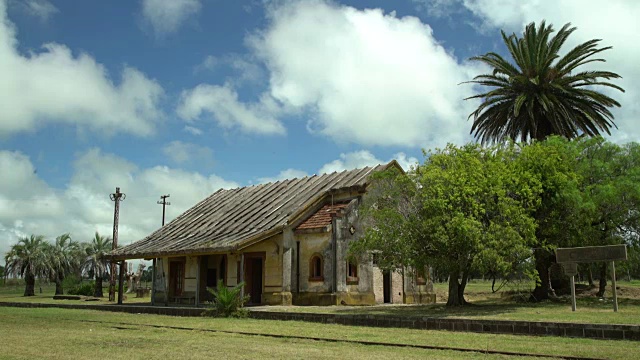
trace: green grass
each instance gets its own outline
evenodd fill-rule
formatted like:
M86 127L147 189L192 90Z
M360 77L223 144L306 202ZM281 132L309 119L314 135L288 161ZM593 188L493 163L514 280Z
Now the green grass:
M69 300L54 300L53 297L55 293L55 284L36 284L35 292L35 296L31 296L27 297L23 296L25 286L22 280L17 281L15 280L6 285L0 285L0 302L17 302L40 303L71 304L113 304L108 301L108 288L106 287L102 290L105 296L97 301ZM126 298L124 303L150 303L150 297L140 298L136 298L134 294L125 294ZM41 288L43 292L39 292Z
M484 355L481 351L494 350L542 354L620 359L636 358L640 351L640 342L500 335L385 328L376 328L245 319L187 318L141 314L126 314L85 310L0 308L0 331L3 335L0 355L1 359L50 359L111 358L120 359L165 357L196 358L339 358L358 359L411 358L460 359L479 358L488 359L505 357ZM375 341L399 344L415 344L472 348L481 352L476 353L381 346L372 346L286 338L282 339L232 334L145 327L140 325L180 326L192 328L279 335L316 337L330 339Z
M563 297L557 300L532 303L514 300L521 298L510 296L505 298L506 292L491 293L491 283L478 281L470 283L467 288L465 297L471 302L471 306L457 307L446 307L444 303L446 299L446 284L436 284L435 289L439 302L432 305L396 305L362 306L357 307L343 306L267 307L271 310L297 312L331 313L342 314L380 314L402 316L425 316L439 318L464 318L533 321L544 321L586 323L623 324L640 324L640 281L619 282L620 292L618 299L619 309L617 313L613 313L613 305L610 295L604 300L600 300L591 293L581 295L577 300L577 311L572 313L570 297Z

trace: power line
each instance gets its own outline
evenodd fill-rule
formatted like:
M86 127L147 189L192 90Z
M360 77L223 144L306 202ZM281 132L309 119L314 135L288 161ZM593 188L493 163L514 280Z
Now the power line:
M120 192L120 188L116 186L116 192L111 194L110 195L110 199L115 202L114 213L113 231L112 244L112 248L114 251L117 247L118 237L119 209L119 202L125 200L126 194ZM115 289L116 279L115 281L116 265L112 260L110 266L111 270L111 274L109 290L109 301L115 301ZM122 296L121 291L119 294L119 298Z

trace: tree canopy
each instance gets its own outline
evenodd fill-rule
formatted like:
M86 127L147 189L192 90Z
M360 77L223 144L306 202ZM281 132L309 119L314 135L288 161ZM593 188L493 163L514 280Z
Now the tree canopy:
M497 146L486 148L473 144L460 147L451 145L428 154L425 163L409 174L391 173L384 174L375 180L362 212L364 222L368 222L367 230L360 242L353 247L357 252L369 249L381 252L381 263L386 267L408 265L417 268L429 264L445 270L449 275L449 290L448 305L464 305L463 293L471 270L509 272L515 263L520 263L530 256L530 248L534 239L535 225L530 213L541 187L534 179L515 175L518 169L514 160L517 150L515 145Z
M534 22L527 25L521 38L514 34L508 35L502 30L502 37L511 57L511 62L493 51L470 59L481 62L491 67L491 73L478 75L470 82L482 86L484 91L467 99L482 99L482 104L468 116L473 119L472 134L483 143L503 141L507 139L526 141L531 139L542 140L551 135L558 135L571 139L583 135L595 136L605 133L610 134L610 128L615 127L614 118L609 108L621 106L618 102L598 89L603 88L623 89L608 80L620 78L618 74L609 71L586 69L584 65L605 60L594 56L612 47L598 47L601 40L595 39L579 44L561 56L560 51L569 37L576 29L567 23L554 35L553 26L542 21L537 28Z

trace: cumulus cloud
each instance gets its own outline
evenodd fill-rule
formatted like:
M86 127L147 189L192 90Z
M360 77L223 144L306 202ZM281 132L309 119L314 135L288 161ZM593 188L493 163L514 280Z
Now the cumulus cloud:
M73 175L65 188L58 189L50 186L37 175L30 158L18 152L0 151L0 206L0 253L4 254L19 237L34 234L43 234L50 239L69 231L76 240L85 241L90 239L95 231L110 236L113 218L113 203L108 197L118 185L127 196L120 209L120 244L127 244L142 238L161 225L161 211L156 202L162 194L171 193L171 205L167 209L167 220L170 220L218 189L237 187L238 184L215 175L204 175L197 172L189 172L164 166L141 168L130 162L114 155L104 153L98 149L91 149L81 154L74 163Z
M38 18L42 21L46 21L52 16L59 11L53 4L46 0L27 0L22 3L25 12Z
M335 160L323 165L318 172L320 174L337 172L381 164L385 164L394 159L401 165L404 170L409 170L410 168L418 163L418 159L414 157L408 157L405 153L400 152L392 156L392 158L386 161L381 160L377 158L370 152L366 150L340 154L339 159Z
M258 58L264 62L270 74L269 95L287 108L304 109L309 120L308 127L312 132L320 133L337 141L373 145L392 145L432 147L442 146L448 142L460 143L467 140L470 126L466 119L476 104L462 100L473 93L471 87L457 85L478 73L478 65L461 62L443 48L433 36L432 29L415 17L397 18L394 13L386 14L380 9L361 10L320 1L292 1L269 7L269 23L266 29L251 37L248 42Z
M238 94L232 86L228 84L222 86L202 84L193 89L183 91L177 113L182 119L192 122L201 119L207 115L220 126L227 129L238 128L243 132L250 133L272 135L282 135L286 133L286 129L279 120L275 118L267 103L260 102L256 103L243 103L238 98Z
M498 29L503 29L508 33L514 32L520 35L525 25L533 21L538 22L545 19L557 29L570 22L578 28L572 35L564 46L566 51L578 44L593 39L602 39L601 46L613 46L614 49L598 54L608 62L592 64L592 68L603 69L616 72L624 78L616 82L627 91L623 94L613 90L603 89L621 103L622 108L613 110L619 130L612 133L614 141L640 141L640 128L635 124L640 116L640 104L637 100L640 96L640 49L637 45L637 38L640 31L640 2L635 1L617 0L607 1L605 6L599 6L580 0L565 0L561 1L545 0L523 2L498 0L465 0L464 5L480 19L484 27L493 28L497 40L499 35Z
M124 66L118 85L114 83L103 66L90 56L84 53L74 55L70 49L62 44L50 43L43 45L41 50L23 55L19 53L15 27L7 17L5 0L0 0L0 72L2 76L0 83L0 136L33 130L47 123L63 123L101 131L105 133L126 132L144 136L154 132L155 124L163 115L158 107L163 90L156 81L148 78L135 68Z
M163 147L162 151L170 160L177 164L192 163L196 162L200 164L205 163L211 163L213 160L213 151L208 147L181 141L172 141Z
M202 135L203 133L203 131L196 127L187 125L182 130L192 135L197 136Z
M185 21L200 11L202 6L200 0L142 0L142 13L145 19L152 27L156 34L161 35L176 32Z
M309 175L304 171L296 169L290 168L280 172L279 174L273 177L264 177L258 179L258 183L264 183L275 182L283 180L298 178L302 178Z

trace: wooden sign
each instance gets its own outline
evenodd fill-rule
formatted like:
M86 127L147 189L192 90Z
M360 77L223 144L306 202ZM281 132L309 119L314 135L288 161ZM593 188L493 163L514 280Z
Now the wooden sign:
M561 263L563 270L564 274L567 276L576 276L578 273L577 263Z
M568 248L560 248L556 249L556 261L559 263L574 263L607 262L612 261L627 260L627 252L625 243L620 245L599 246Z

